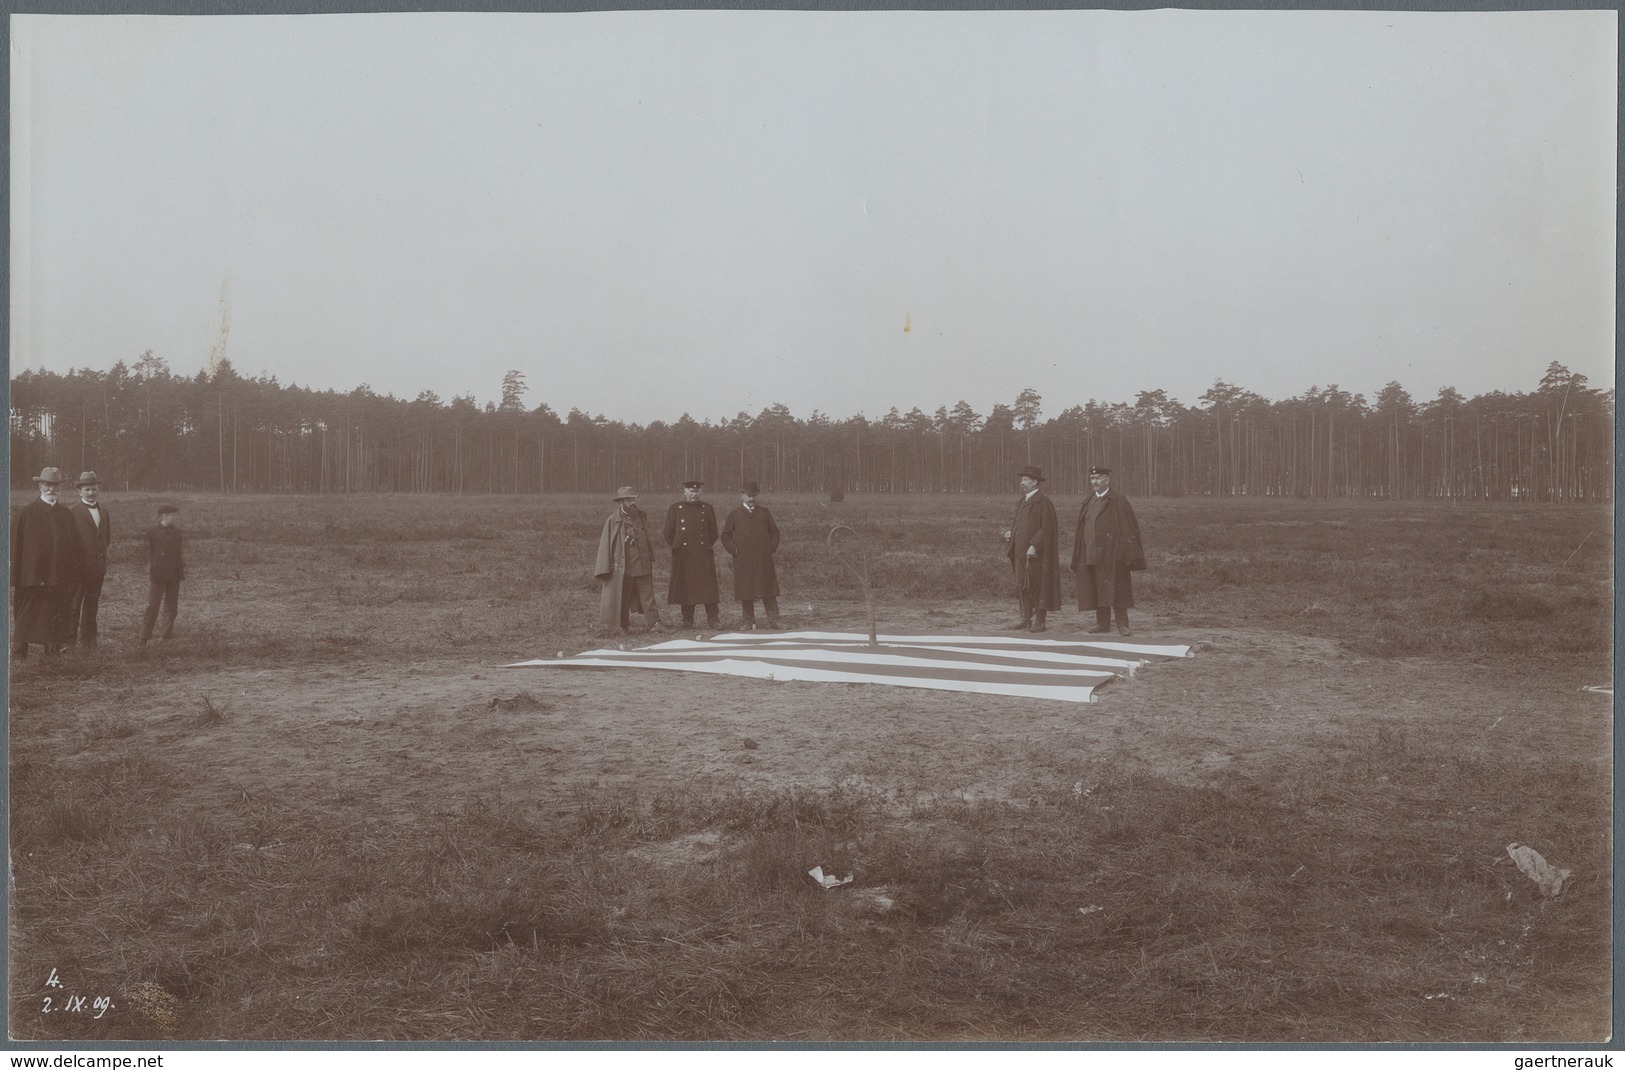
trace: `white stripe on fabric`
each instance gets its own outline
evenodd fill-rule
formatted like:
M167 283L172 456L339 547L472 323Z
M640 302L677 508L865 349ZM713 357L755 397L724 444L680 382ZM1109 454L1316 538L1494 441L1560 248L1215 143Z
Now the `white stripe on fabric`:
M1189 647L1180 645L1094 643L1001 636L961 635L952 636L884 635L871 647L866 634L808 631L769 633L726 633L709 640L674 639L642 648L592 650L574 656L521 662L507 667L582 668L647 668L712 673L778 681L865 683L1079 702L1094 702L1093 691L1100 685L1154 661L1191 656Z

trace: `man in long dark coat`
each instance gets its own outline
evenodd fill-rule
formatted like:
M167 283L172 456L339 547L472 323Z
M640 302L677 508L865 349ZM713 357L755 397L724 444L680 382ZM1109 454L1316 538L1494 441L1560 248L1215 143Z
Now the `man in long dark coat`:
M1079 610L1095 610L1097 623L1087 631L1092 634L1109 634L1115 614L1117 631L1124 636L1131 635L1127 610L1134 606L1131 573L1147 568L1137 517L1128 500L1110 488L1110 469L1097 465L1090 468L1091 494L1081 507L1070 566L1077 576Z
M767 615L767 622L760 626L763 630L779 630L778 584L772 556L780 543L780 533L769 511L755 501L761 489L755 481L747 481L742 484L741 505L729 514L720 533L723 546L733 559L734 597L741 602L741 630L754 630L757 626L754 610L754 599L761 598Z
M31 644L40 644L47 656L59 654L75 637L71 616L74 594L80 578L80 550L72 516L59 497L64 478L59 468L47 467L35 479L39 496L19 509L13 519L11 534L10 582L13 594L13 625L11 647L13 658L26 659Z
M77 643L86 650L94 650L98 642L98 619L99 600L106 574L111 535L110 511L99 500L99 479L94 471L82 472L76 484L81 500L70 507L80 548L80 580L74 595L71 617L75 626Z
M713 546L720 535L715 512L711 504L700 498L703 480L688 480L683 483L683 500L669 506L662 535L673 553L667 603L680 606L684 628L693 626L695 606L703 604L706 610L707 627L714 630L720 628L719 595Z
M600 628L607 635L618 625L622 633L630 630L630 612L637 611L645 616L645 631L661 627L653 590L653 547L648 534L646 514L635 505L637 494L631 486L618 488L615 500L617 508L606 520L602 530L595 563L595 577L601 581Z
M1037 466L1026 466L1018 474L1023 495L1017 504L1012 527L1006 534L1009 544L1007 555L1011 561L1021 616L1019 621L1006 627L1011 630L1046 631L1046 611L1061 607L1058 559L1058 521L1053 503L1039 487L1045 478Z

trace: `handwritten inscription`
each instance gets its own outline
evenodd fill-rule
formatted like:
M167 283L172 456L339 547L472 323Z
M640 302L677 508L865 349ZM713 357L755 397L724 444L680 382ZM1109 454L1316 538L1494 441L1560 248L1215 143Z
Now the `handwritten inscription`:
M114 1000L105 995L93 996L66 992L66 987L57 969L53 966L44 987L60 991L40 997L43 1001L40 1013L48 1014L53 1013L88 1014L93 1019L99 1019L115 1008Z

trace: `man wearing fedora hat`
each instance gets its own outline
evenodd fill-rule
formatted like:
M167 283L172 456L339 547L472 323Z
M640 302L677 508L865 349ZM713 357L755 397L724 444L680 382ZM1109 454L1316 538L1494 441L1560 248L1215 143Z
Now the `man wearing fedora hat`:
M1018 471L1023 497L1018 501L1012 526L1005 534L1010 543L1007 554L1012 565L1021 617L1019 621L1007 626L1011 630L1045 631L1047 610L1061 608L1058 560L1058 521L1053 503L1043 492L1040 485L1045 479L1040 468L1029 465Z
M60 487L65 481L60 469L46 466L34 480L38 489L38 497L16 511L11 530L11 584L13 591L13 626L11 648L13 658L26 658L31 644L40 644L48 656L57 654L73 641L74 627L71 617L73 598L80 576L80 549L69 510L59 502Z
M705 605L708 627L714 630L720 628L719 597L714 551L719 532L715 511L711 504L701 499L702 480L692 479L683 482L683 499L669 506L662 534L672 553L668 605L680 605L683 627L693 626L695 605Z
M630 631L630 613L635 610L646 617L645 631L661 627L653 592L653 550L648 531L646 514L636 506L637 493L631 486L622 486L615 495L616 508L605 522L598 547L594 576L602 582L599 624L603 632L612 635L617 625L622 633Z
M81 500L70 507L80 550L80 577L74 596L71 618L74 623L77 642L83 649L92 650L97 647L99 598L105 578L111 535L110 517L107 508L99 502L99 479L94 471L84 471L76 482Z
M721 542L733 560L734 597L741 603L741 630L754 630L758 627L754 611L754 600L762 599L768 622L760 626L763 630L779 630L778 584L772 555L776 552L780 541L779 529L769 511L755 500L761 491L756 481L744 481L741 486L741 504L728 515L721 533Z
M1091 493L1080 509L1070 568L1076 573L1079 609L1084 611L1095 610L1097 623L1087 631L1092 634L1110 633L1115 613L1117 631L1124 636L1131 635L1127 611L1133 604L1131 573L1147 567L1136 515L1128 500L1111 488L1111 469L1100 465L1090 467Z

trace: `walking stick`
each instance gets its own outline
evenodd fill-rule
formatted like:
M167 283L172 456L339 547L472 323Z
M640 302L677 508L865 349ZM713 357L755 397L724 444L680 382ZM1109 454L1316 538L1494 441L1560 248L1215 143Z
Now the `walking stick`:
M1560 568L1567 566L1569 562L1580 550L1593 532L1588 531L1581 541L1565 560Z
M829 531L826 542L837 561L857 576L865 599L868 628L868 641L871 646L878 646L874 603L868 570L868 559L866 546L853 529L845 525L837 525ZM846 559L836 547L835 540L836 532L845 530L857 539L860 552L861 570Z

